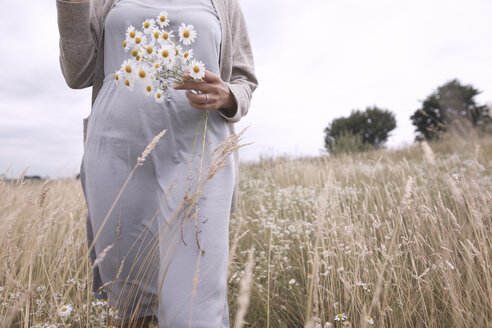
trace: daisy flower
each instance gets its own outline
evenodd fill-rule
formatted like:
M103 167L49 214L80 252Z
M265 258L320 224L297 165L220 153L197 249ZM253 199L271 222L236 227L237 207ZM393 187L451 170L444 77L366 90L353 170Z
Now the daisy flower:
M289 285L291 285L295 283L297 281L295 279L291 279L289 282Z
M154 28L154 29L152 33L153 38L155 39L159 39L161 36L161 32L158 28Z
M123 76L124 75L121 70L119 70L115 72L114 77L115 82L118 83Z
M142 30L143 30L145 34L151 34L155 28L155 23L154 19L146 19L142 24Z
M129 40L134 40L137 34L137 32L133 26L131 25L130 25L127 30L126 35L126 39Z
M342 313L340 313L336 315L334 319L336 321L343 321L347 319L347 318L346 314Z
M189 45L194 42L194 40L197 34L192 24L186 26L183 22L179 28L180 43L181 42L186 45Z
M184 64L187 64L193 57L193 51L194 50L190 49L188 50L183 53L181 58L182 58Z
M178 56L182 54L183 52L183 47L182 49L181 45L176 45L174 49L175 49L175 55Z
M127 38L128 39L125 39L122 43L122 45L125 51L129 51L131 48L132 41L131 40Z
M158 24L162 27L170 25L169 24L168 13L165 11L163 11L159 13L156 20Z
M171 66L174 61L174 58L175 56L173 47L169 44L162 46L159 51L159 57L162 61L164 65L169 66L167 67Z
M130 76L126 76L123 82L124 84L130 91L133 90L135 84L135 80L131 74Z
M60 306L58 310L58 314L62 317L64 318L69 316L72 310L72 306L70 304L67 304Z
M332 327L332 323L329 322L325 322L324 327L324 328L328 328Z
M201 61L193 60L192 61L188 68L190 73L190 76L195 79L200 79L204 77L205 73L205 68L204 64Z
M144 50L145 55L152 56L154 56L156 52L157 49L152 45L150 44L145 47L145 52Z
M162 103L164 100L164 95L162 91L160 90L159 90L154 94L154 98L157 103Z
M174 35L172 30L170 31L162 31L161 36L161 40L165 42L169 42L173 37L174 39Z
M151 74L147 68L142 65L137 68L136 75L137 76L139 81L145 82L151 79Z
M134 61L130 59L123 61L120 71L126 76L132 75L136 69Z
M146 43L146 38L142 32L138 31L137 31L134 39L134 43L137 45L141 45L145 43Z
M372 325L373 323L374 325L374 321L372 317L368 315L366 316L365 317L365 322Z
M142 51L139 49L133 49L131 52L131 56L138 60L140 60L136 58L139 57L142 55Z
M343 322L343 327L351 327L351 322L350 321L347 321Z
M150 84L145 85L144 91L145 95L150 96L154 93L154 89L153 86L149 83Z

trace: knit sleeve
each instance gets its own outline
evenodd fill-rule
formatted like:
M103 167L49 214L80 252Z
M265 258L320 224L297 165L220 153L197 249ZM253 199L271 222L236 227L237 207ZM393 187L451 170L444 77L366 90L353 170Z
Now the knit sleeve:
M220 114L230 122L234 123L239 121L248 111L253 91L257 88L258 82L255 74L253 54L244 16L238 0L232 0L228 2L229 22L231 30L232 44L232 73L230 81L224 81L233 94L237 107L236 111L232 116L228 116L222 108L218 110Z
M90 21L96 19L91 17L90 1L78 2L73 2L62 0L56 0L57 13L59 33L60 34L59 45L60 54L59 59L61 70L66 82L70 88L76 89L80 89L92 86L93 82L94 70L97 49L95 37L94 24Z

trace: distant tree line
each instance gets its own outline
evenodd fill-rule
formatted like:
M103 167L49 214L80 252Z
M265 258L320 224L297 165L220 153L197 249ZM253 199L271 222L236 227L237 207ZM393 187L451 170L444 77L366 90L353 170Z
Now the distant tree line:
M470 85L462 85L456 78L440 86L421 102L421 107L417 109L410 118L415 127L416 135L415 140L429 139L438 139L441 134L451 130L460 131L465 134L471 129L477 129L487 132L492 132L492 120L489 106L477 104L475 97L480 94L479 90ZM362 111L353 109L348 117L340 117L333 120L324 130L325 135L324 140L326 150L331 154L335 155L341 153L363 151L383 147L389 136L391 131L396 128L396 122L395 115L389 110L371 106Z

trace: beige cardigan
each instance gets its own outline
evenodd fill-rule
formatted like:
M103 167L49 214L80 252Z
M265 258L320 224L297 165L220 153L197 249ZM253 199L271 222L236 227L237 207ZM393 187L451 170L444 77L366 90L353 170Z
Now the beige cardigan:
M107 14L118 0L91 0L83 2L73 2L62 0L56 0L60 38L59 44L60 50L60 64L63 75L69 87L76 89L80 89L92 86L92 105L95 100L104 80L104 25ZM228 122L230 132L235 134L234 123L239 121L248 111L252 94L258 84L254 69L253 56L244 16L237 0L212 0L220 21L222 37L219 64L221 78L231 90L237 104L237 110L233 117L228 117L222 109L217 110ZM237 207L238 171L239 160L237 149L234 153L236 176L236 180L231 209L234 213ZM83 119L84 141L85 143L88 117Z

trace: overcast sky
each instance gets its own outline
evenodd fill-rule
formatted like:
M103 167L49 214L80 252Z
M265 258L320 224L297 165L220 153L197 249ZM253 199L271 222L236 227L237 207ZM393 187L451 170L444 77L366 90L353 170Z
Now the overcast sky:
M242 149L240 153L241 160L256 160L262 155L318 155L323 147L323 129L334 118L349 115L351 110L374 105L395 111L398 126L388 141L388 147L397 147L413 142L414 132L409 117L419 106L421 101L438 86L454 78L483 90L477 99L480 103L492 103L492 0L416 0L410 1L388 0L240 0L246 17L254 53L259 86L253 95L250 111L236 126L236 130L249 126L244 141L255 143ZM4 1L0 15L3 45L0 54L0 173L8 170L8 177L16 176L29 165L27 174L57 177L78 174L83 151L82 138L82 119L90 113L91 89L72 90L65 84L59 66L58 35L55 0Z

